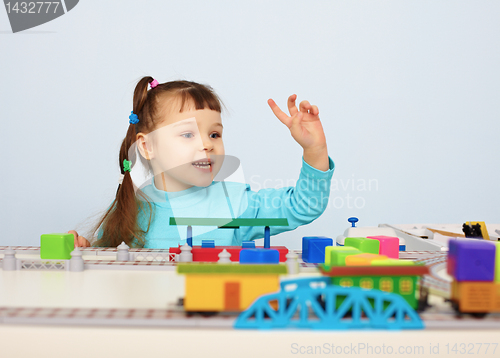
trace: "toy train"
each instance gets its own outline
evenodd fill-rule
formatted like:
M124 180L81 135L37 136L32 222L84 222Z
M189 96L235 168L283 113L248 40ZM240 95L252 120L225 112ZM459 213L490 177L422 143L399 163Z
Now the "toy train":
M456 310L458 314L469 313L477 317L484 317L487 313L500 312L500 251L497 243L492 241L468 239L454 239L449 241L449 246L447 272L453 279L451 287L451 299L452 307Z
M379 240L358 237L354 242L360 249L353 247L325 246L323 251L329 256L325 264L320 265L320 272L324 276L301 279L280 281L280 275L286 274L286 265L277 263L253 265L243 264L195 263L178 265L178 273L186 275L185 294L183 302L185 311L189 314L198 313L209 315L219 312L241 313L234 327L245 328L280 328L289 327L335 329L368 327L373 328L422 328L423 324L414 310L424 306L417 298L418 277L428 273L428 268L423 265L417 265L410 261L392 259L384 255L363 252L359 249L379 251ZM305 238L309 245L309 250L326 238ZM390 240L393 246L397 246L397 241Z

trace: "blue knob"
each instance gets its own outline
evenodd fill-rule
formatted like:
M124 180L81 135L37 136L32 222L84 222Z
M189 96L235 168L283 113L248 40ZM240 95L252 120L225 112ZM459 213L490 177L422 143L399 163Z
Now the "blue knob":
M354 217L350 217L349 219L348 217L348 222L350 222L352 226L353 227L357 227L355 226L356 222L360 221L357 219L359 218Z

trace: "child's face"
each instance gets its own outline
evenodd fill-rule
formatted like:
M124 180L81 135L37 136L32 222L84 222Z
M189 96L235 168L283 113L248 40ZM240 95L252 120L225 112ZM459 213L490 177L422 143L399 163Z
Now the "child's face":
M221 168L224 157L224 147L222 137L222 126L220 113L209 109L197 110L188 108L180 114L178 110L164 114L165 118L156 130L146 135L142 146L139 133L138 137L139 141L139 149L145 158L149 158L155 177L155 185L158 189L170 192L185 190L193 186L204 187L210 185Z

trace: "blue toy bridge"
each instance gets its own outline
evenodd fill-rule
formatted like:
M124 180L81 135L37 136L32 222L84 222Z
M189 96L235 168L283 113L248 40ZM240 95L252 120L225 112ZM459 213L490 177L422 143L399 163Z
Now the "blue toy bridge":
M384 292L374 289L364 289L357 287L343 287L330 284L331 279L327 277L318 277L285 281L281 283L281 292L261 296L245 311L240 314L235 323L234 328L258 328L262 329L281 328L343 329L361 329L365 328L386 329L420 329L424 328L423 322L411 306L398 294Z

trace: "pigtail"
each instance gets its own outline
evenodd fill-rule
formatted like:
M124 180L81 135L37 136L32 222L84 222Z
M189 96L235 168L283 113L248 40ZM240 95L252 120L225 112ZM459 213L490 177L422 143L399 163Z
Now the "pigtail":
M147 128L145 117L150 117L149 113L144 114L144 106L147 100L147 85L154 80L152 77L145 77L140 80L135 89L133 102L134 104L129 127L126 135L120 147L119 156L119 166L123 178L117 190L115 199L98 225L99 228L102 224L102 237L93 245L116 247L123 241L130 247L143 247L145 242L145 234L149 228L151 221L152 211L152 207L146 196L142 192L135 189L130 173L130 169L135 165L137 159L135 150L130 150L136 140L136 134L141 131L141 127ZM144 231L138 223L139 209L149 213L148 228ZM143 197L144 200L138 200L136 196L136 192ZM134 114L137 116L138 122L131 120ZM145 205L148 205L149 210L145 210Z

